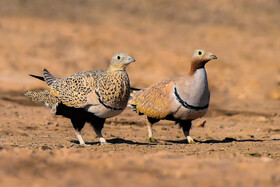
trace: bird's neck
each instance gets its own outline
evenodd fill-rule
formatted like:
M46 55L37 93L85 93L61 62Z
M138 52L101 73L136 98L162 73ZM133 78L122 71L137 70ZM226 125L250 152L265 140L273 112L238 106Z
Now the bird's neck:
M193 75L194 76L192 76L196 83L197 84L208 85L207 79L207 75L206 71L204 67L200 68L196 69L196 70Z
M113 72L120 71L124 71L124 69L112 67L108 68L107 72Z
M109 67L107 71L109 72L118 71L125 71L127 66L128 65L120 64L116 64L109 66Z
M189 75L192 76L198 71L196 70L203 69L205 68L205 65L208 61L201 60L195 59L194 58L191 62L191 66L190 68Z
M194 66L191 66L189 73L190 76L194 76L194 75L198 70L203 69L205 70L205 67L204 66L199 68Z

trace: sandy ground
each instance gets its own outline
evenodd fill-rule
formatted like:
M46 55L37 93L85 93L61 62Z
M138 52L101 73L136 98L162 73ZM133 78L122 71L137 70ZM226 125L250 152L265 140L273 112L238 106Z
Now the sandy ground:
M159 0L151 1L60 1L10 0L0 2L0 186L154 186L280 186L280 62L279 57L280 42L279 1L213 1L209 2L192 0L171 2ZM188 72L189 60L193 50L199 48L207 49L219 58L206 66L211 93L211 101L208 114L204 117L194 121L191 136L198 142L193 145L185 144L183 134L176 124L163 120L154 126L154 137L160 141L156 144L148 144L144 116L139 116L128 109L118 116L107 120L103 132L104 136L112 145L100 146L97 137L88 124L83 130L83 137L90 147L82 147L78 145L70 120L57 116L52 116L49 109L40 104L33 103L23 96L25 90L43 89L47 87L42 82L28 77L28 73L41 74L43 68L49 69L54 75L62 77L80 71L107 68L110 57L116 52L125 51L138 60L128 68L132 86L142 88L167 77L179 76Z

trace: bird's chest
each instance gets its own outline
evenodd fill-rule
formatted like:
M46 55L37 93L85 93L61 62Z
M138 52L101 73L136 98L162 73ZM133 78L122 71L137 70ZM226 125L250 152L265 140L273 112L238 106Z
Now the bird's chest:
M100 96L100 100L105 104L111 107L116 108L122 108L126 107L129 98L130 90L129 78L126 72L115 72L113 73L109 73L102 78L99 82L98 88L98 92Z
M184 101L190 105L196 106L200 107L209 104L210 94L208 86L207 76L206 72L204 68L202 68L197 70L195 74L189 79L188 80L177 85L177 93L182 99Z
M185 120L186 119L195 119L204 116L207 112L210 99L210 93L208 87L207 77L206 74L205 69L199 69L193 77L187 81L175 86L174 89L173 97L175 100L177 104L178 108L176 112L174 113L174 117Z
M198 109L190 109L182 106L172 115L177 119L186 120L191 119L195 119L200 118L206 114L208 110L208 108L202 109L196 110Z

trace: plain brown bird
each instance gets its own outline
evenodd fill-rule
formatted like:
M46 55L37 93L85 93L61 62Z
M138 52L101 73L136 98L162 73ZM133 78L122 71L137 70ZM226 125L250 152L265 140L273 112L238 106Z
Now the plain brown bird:
M164 119L174 121L179 124L182 128L188 143L194 143L194 141L191 137L189 132L192 124L192 120L199 118L205 115L208 109L210 97L208 86L207 76L205 68L205 64L212 59L217 59L217 57L211 53L203 50L195 50L191 60L191 66L188 74L185 76L177 78L164 80L154 84L147 88L139 91L134 91L131 95L129 102L129 104L137 113L141 115L143 114L147 116L148 138L148 142L155 142L157 141L153 138L152 125L157 122Z

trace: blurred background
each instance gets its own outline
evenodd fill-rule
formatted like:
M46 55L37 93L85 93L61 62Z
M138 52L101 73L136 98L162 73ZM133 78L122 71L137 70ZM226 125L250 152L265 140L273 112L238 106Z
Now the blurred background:
M172 2L165 0L144 1L140 0L127 1L93 0L1 0L0 5L0 92L22 92L26 89L40 89L44 87L43 83L28 76L29 73L42 75L42 69L46 68L55 75L61 77L67 76L76 72L99 69L106 69L113 54L122 51L126 52L138 61L128 68L132 86L142 88L165 78L183 75L188 72L191 55L195 49L206 49L218 57L218 61L212 61L206 65L212 96L212 103L218 103L227 104L239 102L260 103L264 101L280 99L280 60L279 56L280 42L280 0L274 0L227 0L221 1L215 0L208 2L201 0L177 0Z

